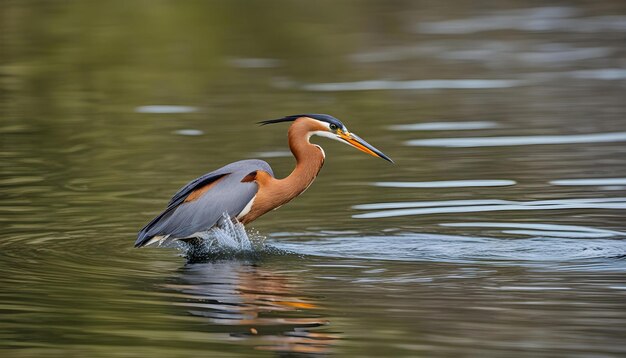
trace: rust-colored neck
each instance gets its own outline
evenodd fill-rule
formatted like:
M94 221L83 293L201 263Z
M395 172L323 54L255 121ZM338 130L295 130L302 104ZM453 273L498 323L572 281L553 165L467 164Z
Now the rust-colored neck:
M324 154L320 147L309 142L310 133L320 130L325 131L325 127L319 123L307 117L303 117L296 120L290 127L288 132L289 146L296 160L296 166L289 176L282 179L276 179L266 172L261 171L257 172L254 180L259 184L259 189L252 205L251 210L239 220L245 225L271 210L275 209L288 202L306 190L317 176L324 162Z
M281 190L286 197L288 201L300 194L308 188L318 174L324 163L324 155L322 149L318 146L310 143L309 139L312 131L327 130L316 121L303 117L295 121L290 127L288 133L288 140L290 149L296 160L296 166L289 176L283 179L276 180L275 184L280 186Z

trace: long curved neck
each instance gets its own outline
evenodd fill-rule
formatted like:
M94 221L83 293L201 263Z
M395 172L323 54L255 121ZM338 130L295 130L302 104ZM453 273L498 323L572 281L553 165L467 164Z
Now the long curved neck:
M245 224L252 221L271 210L275 209L288 202L306 190L316 177L324 163L324 155L321 148L309 142L310 133L320 130L327 130L311 118L301 117L290 126L288 134L289 146L296 160L296 165L291 174L282 179L277 179L266 172L258 171L254 180L259 184L259 189L249 212L239 219Z
M291 125L288 132L289 147L296 160L296 165L291 174L283 179L278 180L280 186L288 201L306 190L311 184L318 174L324 163L324 154L320 147L309 142L310 133L324 128L318 128L319 124L314 121L307 118L300 118Z

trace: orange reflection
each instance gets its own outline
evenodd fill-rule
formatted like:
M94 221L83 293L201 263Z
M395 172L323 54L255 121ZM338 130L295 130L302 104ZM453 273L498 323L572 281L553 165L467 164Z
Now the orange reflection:
M190 264L181 269L176 283L164 285L168 290L176 291L174 305L186 307L191 315L205 318L215 325L224 326L232 338L251 342L256 349L283 352L314 354L328 354L333 343L338 339L338 335L321 331L320 327L328 326L328 320L319 317L319 306L308 297L298 294L298 289L293 283L294 277L241 261L221 261L217 262Z

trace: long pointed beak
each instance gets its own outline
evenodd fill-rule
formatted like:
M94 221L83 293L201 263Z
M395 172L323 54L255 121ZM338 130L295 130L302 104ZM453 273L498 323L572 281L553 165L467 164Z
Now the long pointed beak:
M381 158L394 164L393 160L376 148L374 147L358 136L352 133L346 132L339 130L337 134L339 138L346 142L357 149L373 156Z

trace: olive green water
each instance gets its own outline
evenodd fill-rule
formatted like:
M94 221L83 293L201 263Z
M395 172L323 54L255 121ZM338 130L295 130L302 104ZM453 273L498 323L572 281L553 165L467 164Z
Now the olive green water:
M61 2L8 0L0 3L0 196L0 355L4 357L245 357L249 356L614 357L626 355L626 149L626 27L626 8L621 1L538 3L512 1L487 3L400 1L75 1ZM172 194L189 180L232 161L254 157L268 160L278 177L288 174L294 163L286 151L286 125L259 127L254 122L302 112L330 113L396 161L395 166L324 138L314 140L326 149L326 164L313 186L295 201L255 222L248 229L253 242L266 245L256 253L190 263L176 249L160 248L132 249L137 231L164 207Z

